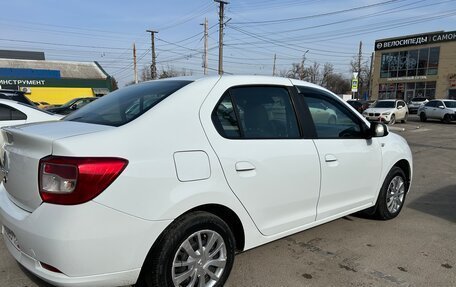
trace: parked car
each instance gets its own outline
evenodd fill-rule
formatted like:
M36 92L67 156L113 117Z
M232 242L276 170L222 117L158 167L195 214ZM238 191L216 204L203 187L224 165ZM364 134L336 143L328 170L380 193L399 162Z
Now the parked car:
M418 113L422 122L426 121L428 119L438 119L446 123L448 123L452 121L456 121L456 100L443 99L441 100L432 100L428 102L419 108Z
M5 128L1 131L7 141L0 152L2 169L7 172L0 187L0 215L5 243L9 251L19 263L34 274L55 285L76 286L111 286L135 284L142 286L223 286L231 270L235 254L361 210L383 220L395 218L400 213L412 179L412 154L405 140L397 134L389 133L386 124L368 122L334 94L318 86L297 80L274 77L250 76L223 76L217 77L168 79L146 82L119 89L67 116L62 121ZM338 115L337 122L320 122L315 120L316 114L307 106L318 101ZM363 177L353 171L361 168Z
M414 98L413 98L409 101L408 106L409 112L410 114L417 113L418 110L421 105L425 104L429 101L427 98L421 97L416 97Z
M35 106L33 102L31 101L26 97L24 92L17 90L12 90L0 89L0 99L5 99L20 102L31 106Z
M58 107L53 107L45 109L49 112L55 113L56 114L67 115L77 110L91 102L99 98L95 97L86 97L84 98L77 98L73 99L62 105Z
M349 104L359 112L362 114L364 110L365 110L370 107L371 103L367 101L357 100L347 100L348 105Z
M28 105L23 103L10 100L0 99L0 127L7 126L44 121L60 120L62 116L49 113L41 110L33 106Z
M40 109L44 109L54 107L54 106L48 103L43 101L38 101L40 102L33 102L35 106L39 108Z
M407 121L409 113L407 106L405 102L401 100L392 100L379 100L375 102L372 106L364 111L363 115L367 120L372 121L378 121L387 123L391 125L395 124L398 120L404 123Z

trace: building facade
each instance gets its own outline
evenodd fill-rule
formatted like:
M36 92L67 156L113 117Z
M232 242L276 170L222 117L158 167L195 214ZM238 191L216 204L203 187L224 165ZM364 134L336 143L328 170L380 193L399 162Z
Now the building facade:
M15 51L8 51L0 55L7 58L0 58L0 89L11 89L24 91L30 100L36 102L46 102L50 104L62 104L72 99L79 97L87 97L104 95L110 92L113 88L111 78L102 68L97 62L50 61L42 59L24 59L24 57L29 56L31 52L26 53L18 50L15 56Z
M375 43L375 52L373 66L371 91L372 95L372 99L402 99L407 101L415 97L425 97L429 99L439 98L456 99L456 31L446 32L441 31L429 33L377 40Z

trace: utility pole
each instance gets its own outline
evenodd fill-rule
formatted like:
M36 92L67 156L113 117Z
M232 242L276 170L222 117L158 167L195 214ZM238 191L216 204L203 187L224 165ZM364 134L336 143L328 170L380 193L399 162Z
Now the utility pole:
M304 80L305 78L305 73L304 64L306 59L306 55L309 51L310 50L306 50L303 55L303 56L301 64L301 70L302 74L301 76L301 80Z
M135 43L133 43L133 55L134 71L134 81L136 85L138 82L137 65L136 54L136 50Z
M273 71L272 76L275 76L276 66L276 54L274 54L273 67Z
M151 33L151 47L152 55L151 74L151 78L154 79L152 80L157 79L156 59L155 46L155 34L159 32L157 31L151 30L147 30L145 31Z
M204 58L203 63L204 75L207 75L208 73L208 21L206 17L205 20L204 24L202 24L204 27Z
M368 79L369 79L368 86L368 97L370 100L372 93L372 72L373 66L374 52L372 52L370 60L369 76Z
M224 18L224 5L229 3L228 2L221 0L215 0L213 1L219 3L219 57L218 74L221 75L223 74L223 38Z
M360 99L359 94L360 96L360 90L361 87L359 79L361 74L361 70L362 52L362 42L361 40L359 46L358 63L358 85L357 98Z

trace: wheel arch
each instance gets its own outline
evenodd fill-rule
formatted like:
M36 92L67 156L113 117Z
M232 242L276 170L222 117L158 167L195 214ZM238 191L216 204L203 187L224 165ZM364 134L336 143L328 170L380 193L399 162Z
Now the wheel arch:
M401 159L394 164L393 167L398 167L402 169L405 174L406 178L406 188L408 194L408 192L410 187L411 179L411 167L409 162L405 159Z
M235 238L236 244L236 251L241 252L244 250L245 240L245 233L244 228L242 222L238 216L234 211L227 207L223 205L217 204L204 204L206 205L201 205L193 208L189 210L182 215L197 211L204 211L215 215L219 217L226 222L233 232Z

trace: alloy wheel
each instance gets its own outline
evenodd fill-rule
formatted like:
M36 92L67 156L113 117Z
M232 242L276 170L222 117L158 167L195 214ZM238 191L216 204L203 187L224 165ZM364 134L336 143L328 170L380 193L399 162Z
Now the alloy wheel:
M386 192L387 200L386 200L388 211L393 214L399 211L403 203L405 194L405 184L404 179L400 176L395 176L391 181L388 187L387 194Z
M227 258L227 252L225 243L221 235L214 231L210 230L201 230L190 235L180 246L175 254L172 266L172 279L175 287L191 287L195 286L202 287L214 287L220 279L225 269Z

